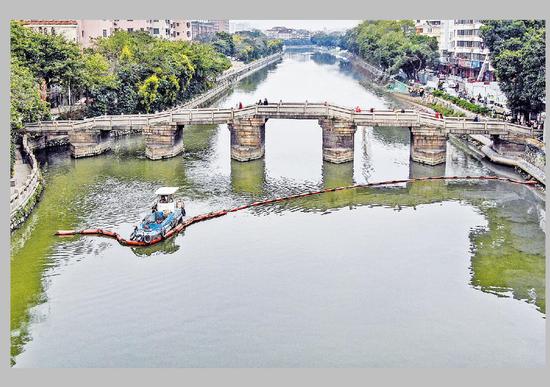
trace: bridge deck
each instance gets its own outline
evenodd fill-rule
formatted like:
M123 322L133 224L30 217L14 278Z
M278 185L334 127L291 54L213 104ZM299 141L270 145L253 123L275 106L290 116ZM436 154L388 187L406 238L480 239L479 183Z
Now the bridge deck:
M103 130L110 130L120 128L140 129L151 125L176 124L182 125L199 124L227 124L239 119L245 119L254 117L269 119L332 119L348 121L358 126L376 126L407 127L431 130L437 129L444 133L461 134L508 134L533 135L533 131L529 128L503 121L491 119L483 120L476 122L472 119L449 117L442 119L426 113L414 110L396 111L392 110L356 111L352 109L333 104L317 103L292 103L287 102L264 105L255 105L247 106L242 109L228 108L223 109L211 108L188 109L184 108L153 114L124 115L102 116L76 121L55 121L39 122L26 125L26 132L40 132L60 134L66 134L74 130L96 129Z

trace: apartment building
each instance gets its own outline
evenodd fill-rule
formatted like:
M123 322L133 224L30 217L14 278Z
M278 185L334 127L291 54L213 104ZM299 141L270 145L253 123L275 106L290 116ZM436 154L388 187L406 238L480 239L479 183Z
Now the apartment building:
M481 21L472 19L459 19L454 21L453 29L454 33L452 39L452 54L453 60L451 64L454 66L457 72L456 74L464 78L477 78L481 70L485 66L483 77L488 78L492 78L489 62L489 51L485 46L480 34L480 29L482 25Z
M60 35L65 37L69 41L76 42L80 42L80 25L78 20L22 20L21 23L27 27L32 29L37 32L47 35Z
M494 79L493 69L489 62L489 51L485 46L480 34L480 29L482 25L481 20L469 19L457 19L453 20L416 20L416 33L428 36L433 36L438 40L440 56L441 70L444 72L462 77L467 79L492 80Z
M121 31L133 32L142 31L158 38L172 40L191 40L193 36L192 26L194 22L189 20L155 19L143 20L145 19L102 19L100 20L21 20L22 24L38 32L46 34L56 34L63 35L66 39L80 44L84 47L91 47L95 39L102 37L110 37L114 32ZM195 34L207 33L211 33L219 31L229 31L229 20L216 20L214 21L205 21L196 23L196 29Z
M192 36L191 21L189 20L172 20L172 40L191 40Z
M212 34L216 32L216 27L213 21L205 20L195 20L191 22L191 36L193 40L197 39L202 35L207 35Z
M208 21L213 23L215 32L224 32L229 33L230 29L230 25L229 20L210 20Z

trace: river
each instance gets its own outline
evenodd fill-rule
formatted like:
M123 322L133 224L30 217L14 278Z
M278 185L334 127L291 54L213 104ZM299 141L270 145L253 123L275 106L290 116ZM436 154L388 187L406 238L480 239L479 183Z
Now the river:
M108 228L127 236L148 209L159 185L178 186L189 216L255 201L320 188L382 180L435 175L514 174L511 170L480 162L448 143L447 163L433 168L409 162L409 134L406 128L357 128L354 161L340 166L322 162L321 129L315 120L269 120L266 126L266 151L263 159L245 163L231 161L228 126L189 126L184 129L185 154L165 161L147 161L142 137L122 138L106 155L74 161L65 150L40 153L47 185L41 201L25 224L11 236L11 297L12 363L17 367L537 367L545 363L545 300L544 201L532 188L501 182L431 181L332 193L247 210L192 226L180 235L151 248L128 248L108 239L93 237L58 238L52 235L57 229ZM330 54L290 49L282 61L251 75L215 104L221 107L252 103L264 97L271 101L327 101L347 106L383 108L395 104L387 96L360 84L361 76Z

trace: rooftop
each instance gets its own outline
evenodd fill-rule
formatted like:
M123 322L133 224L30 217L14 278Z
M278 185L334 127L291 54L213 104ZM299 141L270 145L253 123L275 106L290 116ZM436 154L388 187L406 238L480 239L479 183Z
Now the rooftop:
M76 25L79 23L75 20L21 20L21 23L25 25Z

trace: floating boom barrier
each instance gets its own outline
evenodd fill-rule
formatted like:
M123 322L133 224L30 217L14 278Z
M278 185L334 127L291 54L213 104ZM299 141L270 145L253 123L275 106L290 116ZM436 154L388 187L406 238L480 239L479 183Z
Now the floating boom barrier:
M192 217L179 224L167 233L164 237L160 236L154 239L149 242L129 240L124 238L119 234L113 231L98 229L70 230L59 230L54 234L60 236L91 235L109 237L117 240L121 245L128 246L148 246L156 244L177 234L194 224L211 219L216 218L235 212L258 206L270 204L332 192L361 188L391 185L420 181L447 180L495 180L513 183L513 184L530 185L532 186L538 183L534 180L523 181L505 177L495 176L439 176L435 177L427 177L393 180L345 186L314 191L277 198L264 200L251 203L230 209L222 210L208 213Z

